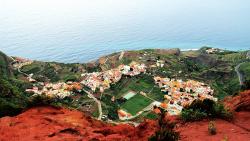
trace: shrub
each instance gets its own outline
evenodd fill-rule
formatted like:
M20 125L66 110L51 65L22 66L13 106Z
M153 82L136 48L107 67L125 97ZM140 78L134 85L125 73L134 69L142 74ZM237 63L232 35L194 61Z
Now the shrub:
M184 109L181 113L181 116L182 120L187 121L198 121L203 119L207 117L207 114L203 112L198 111L200 110L187 109L185 111Z
M35 95L30 98L28 103L28 107L38 106L47 105L51 104L53 101L53 99L45 95Z
M71 81L77 81L78 78L74 75L68 75L64 77L64 81L66 82Z
M215 106L214 104L214 108L213 106L214 110L213 117L216 118L216 117L219 118L226 120L232 120L233 118L233 113L226 109L225 108L222 104L216 104Z
M186 107L182 110L181 115L182 120L187 121L197 121L201 120L205 118L220 118L226 120L230 120L233 118L232 113L225 109L223 105L218 103L215 103L214 101L207 99L206 99L202 101L200 100L195 100L190 106Z
M215 122L211 121L210 120L208 127L208 131L210 135L215 135L217 132L216 125L215 127Z
M170 121L165 119L166 112L162 109L161 110L161 114L158 120L159 130L155 132L155 134L149 138L149 141L177 141L179 138L179 133L174 131L175 125L174 123L170 123Z
M13 82L9 82L11 81L7 78L0 76L0 117L9 116L14 116L18 114L25 108L27 99L24 93L20 92L20 89L17 87L16 86L17 83Z
M176 132L169 130L160 130L156 132L155 135L149 138L149 141L177 141L179 138L179 134Z
M9 116L14 116L20 113L23 109L24 108L19 105L15 103L9 101L3 100L5 99L0 98L0 112L1 110L0 115L0 117Z

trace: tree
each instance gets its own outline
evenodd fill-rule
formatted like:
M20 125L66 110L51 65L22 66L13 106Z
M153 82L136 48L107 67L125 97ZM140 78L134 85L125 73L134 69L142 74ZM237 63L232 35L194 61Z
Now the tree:
M175 123L171 123L170 121L165 119L166 113L167 112L163 109L161 109L161 114L158 120L159 130L155 132L155 134L149 138L149 141L177 141L179 138L179 133L174 131L175 125Z

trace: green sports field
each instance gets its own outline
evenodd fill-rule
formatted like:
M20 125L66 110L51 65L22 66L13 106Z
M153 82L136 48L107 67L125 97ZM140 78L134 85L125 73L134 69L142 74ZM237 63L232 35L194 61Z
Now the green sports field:
M140 111L152 103L153 101L147 98L142 95L138 94L137 94L131 98L122 105L121 108L125 110L130 113L130 114L135 115Z

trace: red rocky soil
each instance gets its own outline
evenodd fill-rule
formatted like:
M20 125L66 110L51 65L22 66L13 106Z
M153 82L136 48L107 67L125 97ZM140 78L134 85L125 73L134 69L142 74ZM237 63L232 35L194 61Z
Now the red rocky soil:
M84 115L81 112L77 111L60 108L48 107L36 107L29 110L15 117L5 117L0 119L0 141L30 141L34 140L49 141L75 141L80 140L85 141L89 140L98 141L98 140L109 141L109 140L114 141L145 140L154 133L155 129L156 129L155 122L147 121L136 128L132 126L123 124L115 126L109 125L93 119Z
M228 97L224 100L224 104L227 108L233 112L234 112L234 120L231 122L219 119L215 120L216 130L217 128L217 134L212 136L208 134L208 127L209 121L205 120L199 122L187 123L183 125L179 125L177 128L178 132L179 130L181 135L181 140L186 141L250 141L250 90L238 94L240 95L233 97Z
M122 124L113 126L93 119L78 111L60 108L46 106L44 107L38 107L32 108L15 117L5 117L0 119L0 141L31 141L35 140L48 141L86 141L90 140L95 141L142 141L146 140L154 133L157 128L156 121L146 121L137 127ZM233 141L250 141L250 113L249 109L250 99L250 91L246 91L235 97L230 97L225 100L225 105L235 111L236 109L234 121L230 122L218 119L214 121L217 129L217 134L212 136L208 134L208 125L209 121L205 120L204 121L182 124L178 123L176 130L180 132L181 138L182 141L220 141L224 140ZM172 120L177 121L174 117Z
M208 127L209 121L206 120L197 122L189 123L183 124L185 125L180 125L177 130L180 132L182 141L250 141L250 114L249 112L240 112L235 115L236 120L232 123L222 120L219 119L215 120L216 130L217 128L217 134L215 135L209 135L208 131Z

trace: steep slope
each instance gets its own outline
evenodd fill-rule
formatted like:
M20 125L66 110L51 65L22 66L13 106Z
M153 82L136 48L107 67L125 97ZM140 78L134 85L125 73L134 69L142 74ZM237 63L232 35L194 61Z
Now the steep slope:
M0 51L0 76L10 76L11 74L11 68L10 70L9 65L11 62L8 56L3 53Z
M15 79L14 77L12 68L10 66L11 61L9 57L3 53L1 51L0 53L0 112L0 117L7 116L13 116L19 113L25 108L26 104L26 96L25 98L24 94L20 88L25 84L23 82Z
M17 141L36 140L52 141L59 140L67 140L71 141L78 140L116 140L124 141L129 140L147 140L149 136L153 134L156 128L155 122L147 121L139 126L135 127L128 125L120 125L114 126L97 121L91 118L86 116L82 113L78 111L72 111L67 109L51 107L36 107L38 108L33 108L15 117L5 117L0 120L0 140L19 140Z

